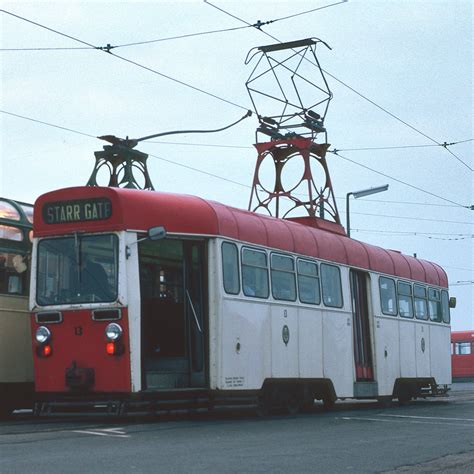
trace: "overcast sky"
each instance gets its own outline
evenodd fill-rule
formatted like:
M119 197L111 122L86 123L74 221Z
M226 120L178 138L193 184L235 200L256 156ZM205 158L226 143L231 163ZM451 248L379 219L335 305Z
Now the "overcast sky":
M458 305L452 312L453 330L474 328L474 301L473 203L473 3L468 0L430 1L307 1L209 1L181 1L115 2L91 1L29 2L0 0L1 60L1 138L0 195L32 203L41 194L53 189L86 184L92 170L94 155L105 144L94 137L105 134L138 137L171 130L222 127L240 118L251 105L245 86L252 67L243 63L250 48L277 42L265 33L285 42L317 36L333 49L318 48L318 56L333 95L325 122L331 147L343 151L327 156L341 220L345 223L345 195L349 192L389 183L388 192L351 201L351 235L357 239L440 263L448 273L452 295L457 297ZM150 155L149 166L155 189L195 195L247 209L256 155L253 145L258 122L255 115L226 132L209 135L178 135L141 143L138 149ZM260 22L276 20L260 29L245 26ZM76 41L31 23L36 23L84 42ZM112 55L90 46L103 47L113 45ZM441 143L456 143L442 148ZM185 38L164 40L190 34ZM333 3L330 7L310 12Z

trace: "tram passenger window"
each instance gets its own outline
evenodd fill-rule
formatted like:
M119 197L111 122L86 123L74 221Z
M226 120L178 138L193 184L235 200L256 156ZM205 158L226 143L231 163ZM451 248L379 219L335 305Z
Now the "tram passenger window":
M23 295L27 293L28 274L24 259L21 255L10 253L0 253L0 294Z
M382 313L388 315L397 316L397 298L395 285L395 281L392 279L384 277L380 277L379 282L381 305Z
M7 219L19 221L21 220L21 218L20 214L16 208L10 203L3 200L0 200L0 218L3 219Z
M326 306L339 308L343 306L342 293L340 270L338 267L326 264L321 264L321 273L322 287L323 301Z
M414 285L414 296L415 316L417 319L426 320L428 319L427 296L427 292L426 287L418 285Z
M442 318L443 322L449 324L450 322L450 315L449 300L449 296L447 291L443 290L441 293L441 302Z
M472 352L472 347L471 342L467 341L463 342L456 342L455 345L455 354L458 355L470 355Z
M246 296L249 296L261 298L267 298L269 295L269 288L267 264L267 257L266 252L244 248L242 251L242 273L243 291Z
M400 316L407 318L413 318L413 302L412 289L411 284L403 282L398 282L398 303Z
M223 242L222 247L222 257L223 279L225 292L229 294L238 294L240 291L239 272L238 251L236 244L227 242Z
M18 228L12 226L4 225L0 225L0 239L4 239L16 241L22 241L23 239L23 235L22 231Z
M302 260L298 260L298 288L300 300L302 303L315 304L320 304L321 300L320 291L320 281L317 263Z
M433 288L429 288L428 295L429 300L428 301L428 306L430 321L441 322L442 318L441 297L441 292L438 290Z
M292 257L272 254L271 257L271 271L272 293L273 297L278 300L295 301L296 299L296 291L295 272L294 261Z

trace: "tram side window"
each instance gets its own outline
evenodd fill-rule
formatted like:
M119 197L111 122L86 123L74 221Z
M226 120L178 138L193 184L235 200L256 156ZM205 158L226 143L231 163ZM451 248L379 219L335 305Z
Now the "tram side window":
M382 313L387 315L396 316L397 314L397 296L396 292L395 281L392 279L384 277L380 277L379 282L380 295L381 301L381 305Z
M239 272L238 251L236 244L227 242L223 242L222 247L222 259L223 277L224 289L227 294L238 294L240 291Z
M338 267L326 264L321 264L321 271L322 287L323 301L326 306L340 308L343 306L342 293L340 270Z
M441 322L442 318L441 299L441 292L438 290L433 288L429 288L428 293L428 306L430 321Z
M0 253L0 294L17 295L23 295L27 293L28 279L28 274L26 266L24 262L24 258L20 255L9 253Z
M459 341L461 342L456 342L454 343L455 347L454 352L457 355L470 355L472 352L472 347L471 342L467 341Z
M21 230L19 228L11 226L5 225L0 225L0 239L5 239L15 241L22 241L23 239L23 234Z
M293 257L273 254L271 256L271 272L272 294L275 299L289 301L296 301L296 292L295 269Z
M265 252L246 248L242 249L242 275L243 291L246 296L261 298L268 298L269 294L269 290L267 256Z
M298 282L299 298L302 303L315 304L320 304L321 300L320 289L320 281L317 263L302 260L298 260L297 269L298 267Z
M426 320L428 319L427 296L427 291L426 287L414 284L414 290L415 316L417 319Z
M412 289L411 284L404 282L398 282L398 303L400 316L407 318L413 318L413 302Z
M449 296L447 291L443 290L441 292L441 302L442 318L443 322L449 324L450 322L450 315L449 300Z

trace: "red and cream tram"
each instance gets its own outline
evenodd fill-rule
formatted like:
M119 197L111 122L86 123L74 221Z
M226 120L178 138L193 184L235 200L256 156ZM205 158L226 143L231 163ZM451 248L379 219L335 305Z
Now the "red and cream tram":
M136 403L149 403L156 408L176 406L183 402L204 401L207 407L227 399L256 399L264 409L283 405L292 411L312 404L315 398L331 404L338 398L408 399L444 393L451 381L449 297L447 276L439 265L349 239L340 225L316 218L276 219L190 196L118 188L80 187L49 192L38 199L35 205L32 281L30 298L38 413L74 405L106 405L110 410L124 411Z

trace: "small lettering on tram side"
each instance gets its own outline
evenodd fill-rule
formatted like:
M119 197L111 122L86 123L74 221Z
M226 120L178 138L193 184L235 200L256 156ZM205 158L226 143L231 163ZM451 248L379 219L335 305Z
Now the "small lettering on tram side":
M232 377L225 377L225 383L226 387L243 387L245 382L245 377L239 376L236 376Z
M73 222L104 220L110 218L112 214L112 204L110 200L106 198L97 198L93 199L55 202L44 204L42 213L44 222L48 224L59 224Z

